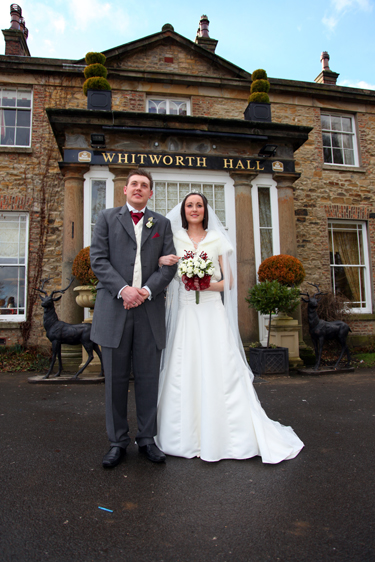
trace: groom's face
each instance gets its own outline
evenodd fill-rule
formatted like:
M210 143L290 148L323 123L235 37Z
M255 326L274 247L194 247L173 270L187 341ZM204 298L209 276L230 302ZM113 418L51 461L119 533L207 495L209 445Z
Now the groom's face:
M132 175L129 180L127 185L124 188L124 192L127 198L127 202L134 208L138 210L142 210L146 206L148 201L151 197L153 193L150 187L150 182L148 178L144 176L140 175Z

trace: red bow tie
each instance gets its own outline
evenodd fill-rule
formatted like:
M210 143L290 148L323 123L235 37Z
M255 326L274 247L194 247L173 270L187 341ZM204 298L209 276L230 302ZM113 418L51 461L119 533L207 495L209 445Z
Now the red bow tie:
M144 214L143 212L136 212L130 211L130 214L133 220L134 224L137 224L142 218Z

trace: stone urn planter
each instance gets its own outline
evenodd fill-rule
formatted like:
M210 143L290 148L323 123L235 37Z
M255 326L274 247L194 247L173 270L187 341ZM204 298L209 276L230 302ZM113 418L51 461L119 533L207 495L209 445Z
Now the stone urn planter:
M272 122L271 111L271 103L266 103L250 102L246 108L244 114L244 119L249 121L253 121Z
M83 323L92 323L93 314L95 303L95 296L92 291L92 286L88 285L84 285L82 286L76 286L73 290L78 293L76 296L76 300L77 304L83 308L89 308L89 317L84 320ZM101 371L101 365L98 356L94 352L94 357L90 364L87 367L84 372L88 374L99 374ZM87 352L82 345L82 362L80 368L85 364L88 358Z
M289 374L289 357L288 348L284 347L273 348L261 347L253 348L249 347L249 364L252 371L255 375L260 376L267 374Z

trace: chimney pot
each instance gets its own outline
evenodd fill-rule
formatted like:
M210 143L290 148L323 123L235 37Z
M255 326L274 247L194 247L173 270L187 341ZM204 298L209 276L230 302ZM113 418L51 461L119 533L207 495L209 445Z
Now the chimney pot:
M329 62L330 58L328 52L327 53L326 51L321 53L320 61L322 64L322 70L329 70Z
M22 16L22 10L20 6L16 4L11 4L10 9L11 20L11 24L10 28L13 29L19 30L20 28L20 20Z
M21 31L24 32L25 28L25 21L23 17L20 17L19 22L19 26Z
M214 53L217 45L218 41L210 38L209 33L209 21L206 15L202 15L200 19L199 25L196 36L195 43Z

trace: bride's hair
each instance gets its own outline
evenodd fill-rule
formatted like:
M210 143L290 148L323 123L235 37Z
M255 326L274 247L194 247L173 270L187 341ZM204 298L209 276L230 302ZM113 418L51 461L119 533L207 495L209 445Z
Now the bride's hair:
M208 201L206 197L203 193L193 191L187 194L182 202L181 207L181 212L182 228L187 229L188 227L188 222L186 218L185 209L185 205L186 201L189 197L193 195L197 195L200 196L203 202L204 208L204 216L202 225L204 230L206 230L208 226L208 216L209 218L208 209Z

